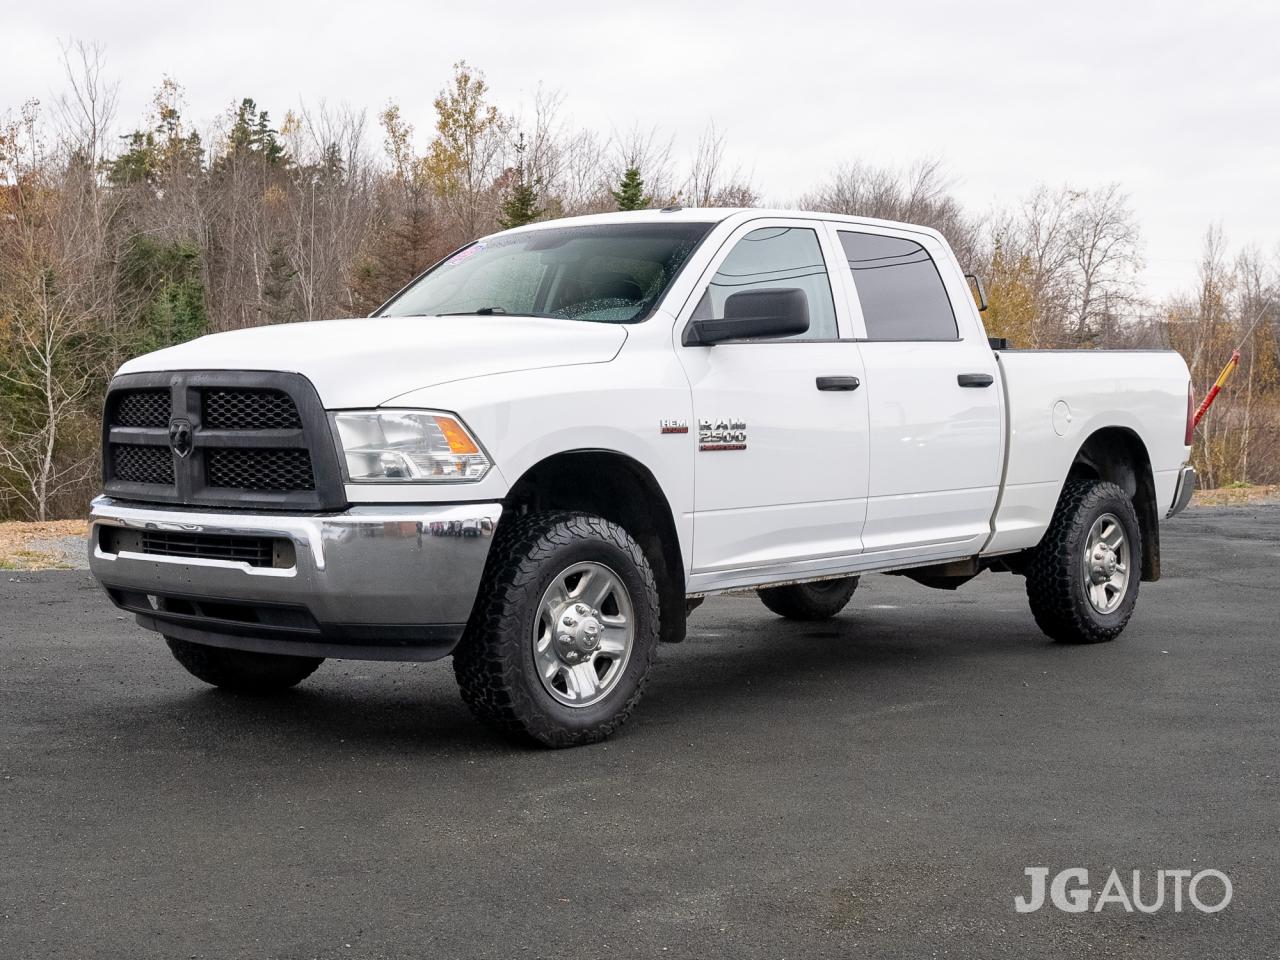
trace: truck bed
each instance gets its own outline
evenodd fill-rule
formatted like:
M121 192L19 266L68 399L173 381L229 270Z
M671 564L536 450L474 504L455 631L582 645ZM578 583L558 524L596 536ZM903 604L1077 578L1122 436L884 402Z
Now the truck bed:
M1180 468L1186 459L1185 433L1188 372L1183 358L1174 351L999 350L1007 438L1002 492L996 508L993 535L984 552L994 553L1025 548L1038 542L1075 457L1085 442L1101 428L1128 432L1136 442L1144 444L1151 463L1158 504L1171 505Z

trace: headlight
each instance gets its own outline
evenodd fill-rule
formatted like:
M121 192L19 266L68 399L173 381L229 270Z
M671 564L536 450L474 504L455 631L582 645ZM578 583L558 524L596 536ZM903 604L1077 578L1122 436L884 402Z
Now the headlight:
M491 466L490 461L467 429L454 417L443 413L413 410L388 410L382 411L336 413L335 419L349 479L354 482L377 481L473 481L481 479Z

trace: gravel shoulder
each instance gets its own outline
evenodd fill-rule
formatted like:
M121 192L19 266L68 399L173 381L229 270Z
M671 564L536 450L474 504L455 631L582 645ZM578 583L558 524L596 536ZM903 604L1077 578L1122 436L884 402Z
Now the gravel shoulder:
M85 520L61 520L45 522L0 522L0 570L87 569L86 537L88 524Z

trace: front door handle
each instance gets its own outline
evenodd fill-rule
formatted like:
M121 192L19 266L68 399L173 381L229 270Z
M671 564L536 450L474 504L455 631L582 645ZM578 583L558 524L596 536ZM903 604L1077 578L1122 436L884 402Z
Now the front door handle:
M970 373L968 374L958 374L957 381L960 387L978 388L991 386L995 380L991 374L978 374Z
M861 385L859 378L852 376L821 376L816 378L817 389L821 391L854 391Z

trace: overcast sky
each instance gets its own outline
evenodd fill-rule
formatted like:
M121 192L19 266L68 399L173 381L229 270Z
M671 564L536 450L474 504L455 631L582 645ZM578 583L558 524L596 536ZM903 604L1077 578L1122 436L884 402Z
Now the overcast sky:
M727 135L729 152L769 202L792 200L843 161L903 164L924 156L943 158L958 197L975 210L1012 202L1039 181L1086 186L1120 180L1142 220L1149 292L1160 295L1191 286L1202 234L1210 222L1220 222L1234 247L1253 242L1271 251L1280 243L1280 2L1003 2L859 2L606 3L569 0L470 3L406 2L332 4L299 0L187 4L42 1L7 5L0 26L0 113L31 97L47 98L60 87L59 37L102 42L119 85L121 122L137 123L163 74L184 85L192 116L205 123L241 97L252 96L277 119L302 97L376 110L393 97L422 131L431 125L431 100L460 58L485 71L496 103L513 112L542 84L565 94L564 109L576 123L604 131L658 125L675 135L677 156L690 152L710 119Z

